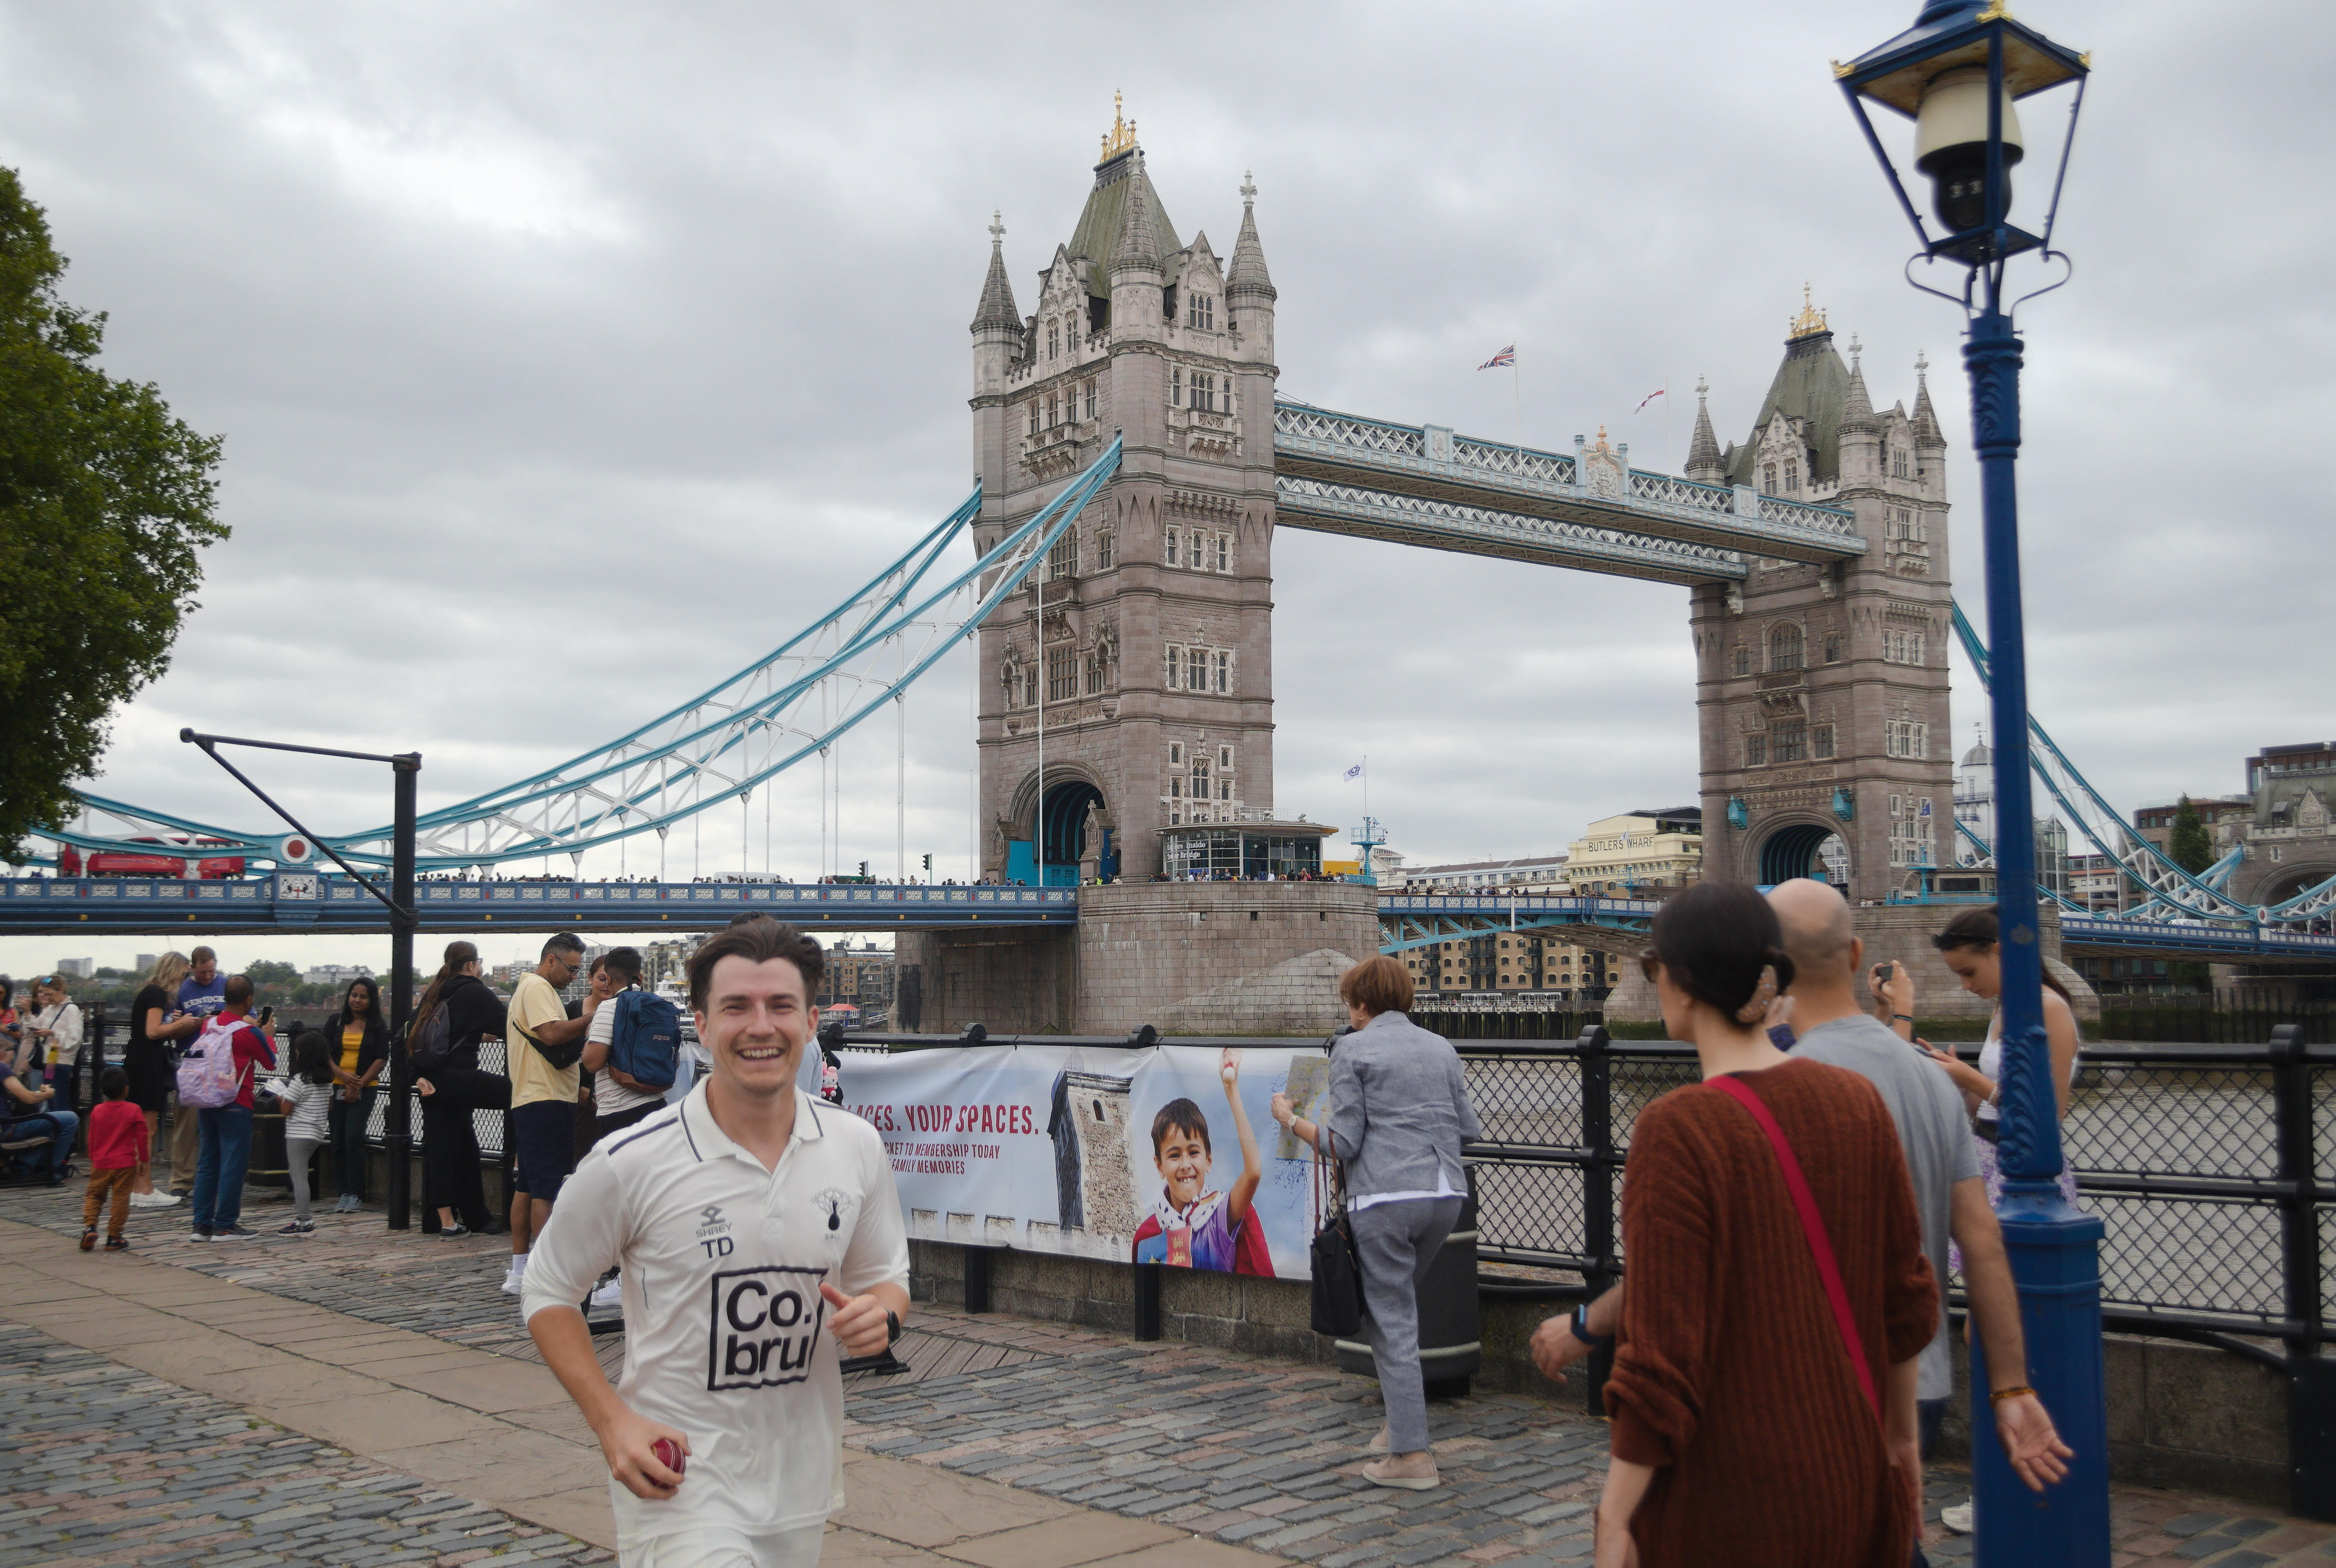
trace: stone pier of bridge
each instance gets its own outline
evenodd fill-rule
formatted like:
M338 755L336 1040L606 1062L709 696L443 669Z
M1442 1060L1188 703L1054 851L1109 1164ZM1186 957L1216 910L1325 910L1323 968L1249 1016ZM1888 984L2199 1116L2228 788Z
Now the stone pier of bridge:
M926 1032L956 1032L977 1021L992 1033L1124 1034L1148 1023L1164 1034L1322 1037L1344 1020L1335 989L1340 973L1380 945L1376 888L1335 883L1224 882L1116 885L1082 888L1076 928L1011 927L904 932L896 936L903 1025ZM912 990L918 1001L912 1023L905 999Z

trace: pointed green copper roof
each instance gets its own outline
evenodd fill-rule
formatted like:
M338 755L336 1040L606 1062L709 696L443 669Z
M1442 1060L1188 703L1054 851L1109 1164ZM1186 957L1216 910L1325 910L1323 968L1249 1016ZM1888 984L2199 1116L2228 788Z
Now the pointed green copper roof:
M1163 263L1183 248L1134 148L1118 154L1095 167L1095 181L1066 248L1073 257L1084 257L1087 263L1087 286L1091 295L1107 299L1110 293L1109 266L1131 190L1138 193L1146 205L1159 255Z
M1850 382L1849 371L1833 347L1833 333L1822 327L1787 340L1786 353L1752 427L1751 438L1735 451L1729 479L1734 484L1754 485L1757 440L1779 411L1805 421L1808 444L1815 451L1810 479L1818 482L1836 480L1839 471L1839 431Z

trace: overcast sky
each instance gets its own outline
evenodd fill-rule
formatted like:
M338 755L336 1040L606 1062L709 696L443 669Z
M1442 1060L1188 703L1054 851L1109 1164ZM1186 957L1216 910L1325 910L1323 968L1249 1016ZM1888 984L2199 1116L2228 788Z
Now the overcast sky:
M1279 298L1282 392L1317 404L1514 439L1511 382L1475 364L1517 344L1525 440L1560 447L1604 422L1642 468L1681 466L1700 373L1723 440L1745 439L1806 281L1842 338L1859 333L1876 403L1913 400L1914 356L1927 351L1949 441L1957 594L1979 613L1980 530L1954 310L1900 281L1910 239L1825 70L1906 24L1915 1L1182 7L208 4L76 5L0 3L0 155L48 211L73 303L111 313L106 363L226 441L219 546L169 675L119 716L100 792L253 827L258 811L175 736L180 725L425 755L424 808L499 784L613 736L750 661L852 590L962 498L969 482L969 322L998 208L1020 304L1076 217L1120 88L1177 231L1231 251L1245 169ZM2097 72L2062 211L2076 282L2029 309L2023 489L2034 710L2119 806L2240 788L2240 759L2263 744L2329 738L2330 430L2331 8L2292 4L2031 1L2020 17L2092 53ZM1697 798L1686 591L1287 530L1276 539L1279 808L1345 822L1362 808L1340 770L1368 753L1372 809L1414 862L1551 851L1601 815ZM908 852L966 874L969 720L962 664L936 671L910 700ZM846 745L842 859L892 865L890 734ZM267 761L263 770L326 832L383 820L387 780L362 768ZM819 861L816 778L777 797L775 867L807 876ZM46 938L0 940L0 967L22 973L62 955ZM735 816L704 833L704 869L738 864ZM254 946L322 958L365 955L320 938ZM1957 750L1982 703L1958 666ZM2058 145L2056 107L2030 115L2030 146Z

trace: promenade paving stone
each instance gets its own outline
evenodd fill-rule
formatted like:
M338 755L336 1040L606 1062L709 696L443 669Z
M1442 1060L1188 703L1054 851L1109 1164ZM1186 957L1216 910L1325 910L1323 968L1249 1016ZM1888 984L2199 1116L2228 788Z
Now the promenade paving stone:
M416 1485L410 1476L251 1417L224 1402L30 1330L18 1329L0 1338L0 1382L12 1391L0 1415L0 1453L8 1456L0 1483L0 1564L201 1563L209 1568L270 1563L336 1563L355 1561L349 1541L363 1540L368 1562L438 1563L443 1547L495 1539L520 1544L545 1562L580 1564L611 1561L607 1550ZM152 1439L160 1432L193 1428L204 1433L200 1466ZM217 1477L265 1470L297 1478L260 1489L220 1486Z
M853 1506L828 1539L827 1559L853 1568L950 1560L998 1568L1074 1568L1074 1564L968 1557L936 1542L997 1540L1061 1519L1163 1534L1114 1564L1174 1549L1177 1568L1260 1563L1260 1552L1332 1568L1413 1568L1431 1562L1564 1568L1590 1555L1589 1511L1602 1479L1605 1429L1566 1405L1502 1395L1437 1403L1431 1413L1445 1486L1425 1494L1371 1489L1358 1474L1382 1410L1368 1381L1195 1345L1136 1345L1111 1333L922 1304L900 1350L909 1375L852 1379L846 1399ZM375 1550L364 1521L414 1522L383 1502L320 1501L307 1529L371 1562L570 1560L536 1541L589 1541L608 1529L605 1489L562 1468L564 1451L590 1447L589 1432L562 1399L530 1403L544 1375L501 1282L507 1243L387 1232L378 1213L318 1215L315 1235L203 1246L186 1242L182 1211L132 1213L133 1258L167 1267L116 1270L108 1324L74 1333L109 1357L178 1382L266 1389L252 1414L315 1420L336 1398L305 1401L268 1376L281 1357L334 1359L447 1430L348 1462L444 1469L447 1454L502 1433L552 1444L513 1470L512 1500L447 1498L453 1511L501 1508L499 1535L457 1523ZM272 1539L249 1543L250 1520L294 1499L225 1495L265 1468L297 1475L302 1458L261 1466L239 1441L224 1463L210 1457L219 1439L147 1418L147 1400L106 1391L102 1378L86 1409L112 1405L186 1490L106 1477L80 1495L145 1520L141 1563L171 1556L157 1522L191 1531L175 1559L212 1565L281 1551ZM2112 1497L2118 1568L2336 1563L2336 1530L2204 1497L2118 1486ZM0 1486L0 1565L66 1559L55 1524ZM72 1189L0 1192L0 1218L77 1236L79 1197ZM28 1323L86 1300L86 1285L34 1276L0 1289L0 1312ZM236 1312L239 1336L193 1335L157 1355L151 1336L208 1304ZM1928 1515L1969 1495L1967 1476L1938 1466L1925 1489ZM1926 1550L1944 1564L1969 1562L1971 1541L1938 1531ZM246 1222L267 1234L280 1218L258 1193ZM226 1407L219 1433L251 1432L251 1415ZM975 1507L945 1488L950 1477L993 1501ZM597 1341L606 1366L621 1359L621 1334ZM888 1466L874 1497L859 1466Z

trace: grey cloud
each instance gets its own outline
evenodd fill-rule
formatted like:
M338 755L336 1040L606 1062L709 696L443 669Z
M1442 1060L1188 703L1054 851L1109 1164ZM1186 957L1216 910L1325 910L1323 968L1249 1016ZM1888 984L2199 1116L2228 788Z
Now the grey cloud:
M1124 89L1174 222L1230 248L1245 169L1277 285L1284 392L1309 402L1513 438L1520 414L1508 378L1473 366L1517 342L1525 439L1560 446L1603 423L1650 467L1681 462L1700 373L1724 439L1744 437L1806 279L1843 334L1860 333L1877 402L1912 402L1915 352L1927 349L1951 440L1958 593L1977 612L1981 546L1952 311L1898 281L1908 241L1825 68L1908 20L1910 4L1571 7L1189 7L1173 14L929 6L62 7L0 5L0 152L51 210L75 301L112 312L109 359L228 441L224 546L170 676L122 714L102 790L241 823L256 812L174 740L180 723L424 751L432 803L464 797L609 737L742 664L859 584L967 490L967 337L995 207L1021 295L1073 224L1114 87ZM2029 312L2030 415L2023 479L2037 709L2115 800L2235 787L2236 760L2263 742L2321 736L2331 530L2315 458L2332 418L2325 203L2332 28L2324 8L2235 3L2215 15L2159 0L2112 8L2039 4L2035 22L2094 51L2098 72L2065 214L2077 281ZM1338 771L1368 750L1374 808L1406 851L1430 858L1555 848L1595 815L1694 798L1693 700L1680 591L1287 532L1277 540L1279 801L1339 821L1361 808ZM910 706L909 849L963 870L967 691L954 665L921 686ZM845 861L892 857L892 741L888 724L844 746ZM288 763L278 773L326 829L380 820L378 779ZM803 876L819 857L816 776L779 792L776 861ZM706 825L704 857L737 854L735 818ZM1981 714L1976 686L1959 675L1958 729Z

